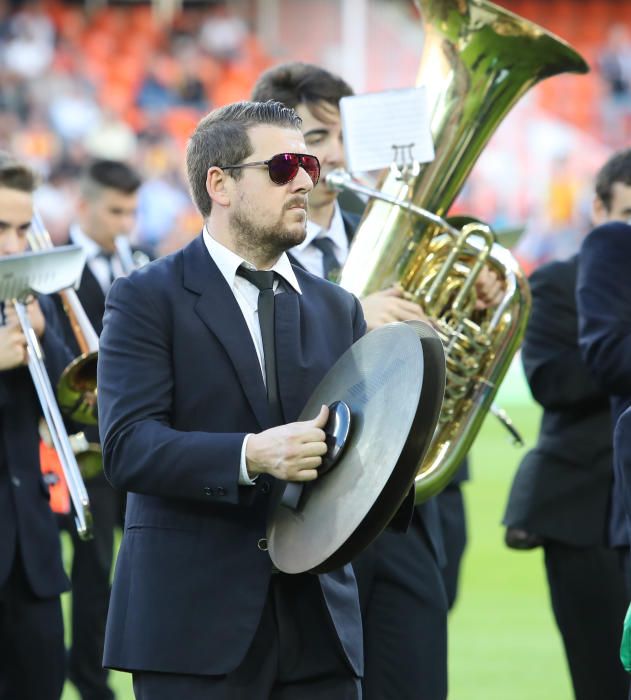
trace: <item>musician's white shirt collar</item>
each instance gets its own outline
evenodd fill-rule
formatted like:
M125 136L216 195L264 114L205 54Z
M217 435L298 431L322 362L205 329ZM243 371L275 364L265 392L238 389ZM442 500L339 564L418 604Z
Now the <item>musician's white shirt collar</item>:
M311 244L316 237L326 237L331 239L334 245L335 256L340 264L344 264L348 256L349 244L345 226L340 206L336 200L332 219L328 230L308 219L307 225L307 232L305 240L300 244L291 249L291 254L306 270L319 277L323 277L322 252Z
M69 232L69 236L72 243L81 246L86 253L87 259L90 260L98 255L101 251L101 247L96 242L83 232L79 225L75 223L71 225Z
M124 274L123 268L115 253L107 259L101 256L102 250L101 246L86 234L77 223L73 223L69 230L69 237L72 243L81 246L86 253L87 265L98 282L104 294L108 292L113 280L114 279Z
M220 243L210 235L208 229L204 226L203 233L203 240L210 255L231 288L234 292L236 273L239 267L243 264L252 269L256 269L253 265ZM290 285L297 293L302 294L301 289L287 254L283 253L277 262L271 269ZM244 282L251 284L239 276L239 283ZM275 291L278 285L275 281Z

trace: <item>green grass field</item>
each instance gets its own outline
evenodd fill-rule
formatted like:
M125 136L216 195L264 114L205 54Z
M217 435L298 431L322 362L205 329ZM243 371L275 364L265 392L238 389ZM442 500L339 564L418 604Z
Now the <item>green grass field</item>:
M517 552L509 550L503 545L503 530L500 523L511 478L525 450L512 446L504 430L494 417L489 417L474 446L472 454L472 481L465 486L469 529L469 546L465 555L459 599L451 616L449 631L450 700L572 700L571 687L560 639L554 623L548 599L541 551ZM527 446L531 446L536 436L539 412L529 398L519 369L511 371L500 393L499 403L506 408L524 436ZM128 675L111 674L111 684L120 700L131 700L133 696ZM79 700L76 692L68 683L62 700Z

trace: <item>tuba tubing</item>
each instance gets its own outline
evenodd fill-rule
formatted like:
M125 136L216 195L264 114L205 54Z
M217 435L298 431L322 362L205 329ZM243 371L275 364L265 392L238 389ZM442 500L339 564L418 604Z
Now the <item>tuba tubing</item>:
M395 168L386 171L364 212L341 274L340 284L360 298L397 283L432 319L444 344L447 357L447 386L440 420L427 454L418 467L415 502L420 503L440 492L449 482L471 446L523 336L530 305L528 282L511 253L488 239L490 229L480 224L466 225L456 240L454 231L443 225L445 216L490 137L513 105L537 82L562 72L587 73L587 64L572 47L543 28L485 0L416 0L424 21L423 53L417 83L426 87L435 159L403 175ZM490 266L504 282L506 292L497 306L481 312L475 309L471 279L484 264ZM425 213L434 213L435 221Z

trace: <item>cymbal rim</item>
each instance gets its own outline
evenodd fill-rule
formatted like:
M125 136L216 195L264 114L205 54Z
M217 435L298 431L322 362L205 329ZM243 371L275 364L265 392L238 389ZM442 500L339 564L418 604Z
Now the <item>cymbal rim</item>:
M268 552L277 568L287 573L319 570L336 564L339 558L344 556L345 544L363 523L385 489L388 511L397 509L406 492L394 494L387 486L409 439L409 434L418 412L418 405L423 385L424 369L423 352L417 331L405 323L394 323L374 330L352 346L327 374L315 391L298 420L307 420L317 414L321 404L329 404L336 400L344 400L351 409L353 426L342 461L314 487L304 507L298 513L280 505L268 524ZM387 440L377 435L370 439L365 431L376 432L379 425L391 429ZM405 483L411 486L415 473L416 462L403 474Z

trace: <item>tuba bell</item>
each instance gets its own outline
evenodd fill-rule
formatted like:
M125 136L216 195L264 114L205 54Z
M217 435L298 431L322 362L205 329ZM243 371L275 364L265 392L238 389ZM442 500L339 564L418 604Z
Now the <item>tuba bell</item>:
M399 283L410 299L416 300L433 322L444 344L447 357L447 384L441 416L428 452L418 467L415 487L417 504L443 490L470 448L522 338L531 302L526 278L510 251L498 245L489 226L471 222L458 231L442 220L492 133L516 101L536 82L562 72L587 73L587 63L568 44L533 23L484 0L416 0L424 21L424 49L417 83L426 87L435 153L433 162L404 169L393 167L382 178L376 190L367 190L331 173L331 186L365 192L372 196L357 231L341 275L340 284L360 297ZM476 310L474 283L484 265L494 270L505 284L503 299L488 309Z

